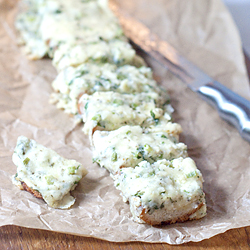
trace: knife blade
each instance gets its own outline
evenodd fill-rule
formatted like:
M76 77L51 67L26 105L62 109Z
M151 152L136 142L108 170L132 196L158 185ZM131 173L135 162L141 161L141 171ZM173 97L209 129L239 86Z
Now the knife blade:
M161 64L166 67L175 75L188 85L189 88L198 94L211 105L216 108L221 118L235 126L243 138L249 142L250 142L250 101L242 97L209 76L199 68L184 57L173 47L168 42L161 40L158 36L153 33L143 24L132 17L122 12L114 2L110 2L110 7L118 18L123 28L125 34L131 41L134 44L144 51L153 58L157 60Z

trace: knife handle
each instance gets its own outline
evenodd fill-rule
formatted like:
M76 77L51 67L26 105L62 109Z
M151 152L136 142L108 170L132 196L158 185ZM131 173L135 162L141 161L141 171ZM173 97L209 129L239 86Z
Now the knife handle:
M202 97L206 99L210 104L216 107L221 117L222 118L235 126L238 130L243 138L249 142L250 142L250 101L249 101L238 95L229 89L218 82L214 81L203 86L199 88L197 92L202 95Z

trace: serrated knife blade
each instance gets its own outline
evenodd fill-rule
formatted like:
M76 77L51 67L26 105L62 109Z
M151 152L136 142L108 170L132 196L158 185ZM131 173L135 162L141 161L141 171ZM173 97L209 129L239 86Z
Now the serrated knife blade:
M216 108L221 118L222 118L236 127L243 138L249 142L250 142L250 101L240 96L209 76L196 66L184 57L174 48L168 43L166 41L162 41L158 36L154 34L143 24L132 17L125 14L120 10L116 4L110 2L110 6L112 10L118 18L123 28L125 34L133 43L170 70L174 74L190 87L189 88L197 93L210 104Z

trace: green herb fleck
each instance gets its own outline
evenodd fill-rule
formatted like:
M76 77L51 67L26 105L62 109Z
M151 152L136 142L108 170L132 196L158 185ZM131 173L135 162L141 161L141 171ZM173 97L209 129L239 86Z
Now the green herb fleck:
M113 85L111 85L110 90L115 90L119 88L119 85L113 83Z
M80 70L82 71L77 72L77 73L75 77L75 78L79 78L84 75L89 73L89 71L85 69Z
M153 209L157 210L158 209L159 209L158 205L154 204L156 205L153 205Z
M174 167L171 161L170 164L168 166L169 168L173 168L174 170Z
M51 176L45 176L46 181L48 185L53 185L54 184L54 180L53 176L49 175Z
M144 146L145 151L147 151L149 153L153 151L152 147L150 145L146 144Z
M141 199L141 196L146 192L142 191L138 191L135 195L136 197L140 197Z
M127 78L126 75L125 75L121 73L120 72L117 76L118 81L119 80L123 80Z
M112 162L117 161L117 153L115 152L113 152L111 158L111 160L114 161Z
M59 14L63 12L59 9L58 9L54 12L57 14Z
M107 56L103 56L100 58L100 62L103 63L107 63L108 61L108 57Z
M94 116L93 115L92 120L99 122L101 120L101 116L102 115L98 114Z
M191 172L185 176L187 176L187 178L191 178L196 176L197 175L196 171L192 171L194 172Z
M90 103L87 102L84 107L86 111L88 108L88 104Z
M148 172L148 176L154 176L155 174L155 172L153 171L149 173Z
M94 162L99 163L100 159L99 161L99 158L92 158L92 162L94 163L96 163Z
M25 158L25 160L23 160L23 163L25 166L29 163L30 159L29 158Z
M101 81L96 80L95 83L96 86L100 86L103 87L103 83L102 85Z
M155 114L151 109L150 113L151 117L152 117L156 124L157 125L159 121L159 119L155 117Z
M72 85L74 81L74 79L73 79L69 81L68 84L68 85Z
M134 154L137 159L143 158L144 160L144 153L145 155L144 148L143 146L139 146L137 150Z
M167 197L170 199L171 203L174 203L174 201L171 197Z
M27 19L29 22L32 22L36 20L37 19L33 16L28 16Z
M76 170L80 167L76 168L75 166L71 167L68 167L68 174L72 175L76 174Z
M137 103L133 103L130 105L133 110L134 110L140 105Z
M76 185L80 182L81 178L79 178L73 183Z
M124 104L123 100L117 99L116 98L113 102L114 105L116 106L120 106Z

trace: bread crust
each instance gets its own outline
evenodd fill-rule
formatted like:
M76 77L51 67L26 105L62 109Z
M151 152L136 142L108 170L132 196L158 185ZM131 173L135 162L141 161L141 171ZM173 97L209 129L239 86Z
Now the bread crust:
M29 193L33 194L36 198L43 199L43 198L40 192L38 192L38 191L31 188L24 182L21 182L22 189L29 192Z
M146 209L144 208L141 213L140 218L142 220L146 223L154 226L158 225L167 224L172 224L180 222L184 222L190 220L195 220L195 218L190 219L192 218L189 217L200 209L205 205L204 203L200 203L196 208L182 216L174 218L170 220L165 221L157 220L156 221L155 216L152 216L152 214L147 213ZM163 217L158 217L161 218Z
M82 109L82 105L79 101L83 94L87 93L85 92L83 92L79 94L77 100L78 100L77 104L77 108L78 112L80 115L83 114Z

